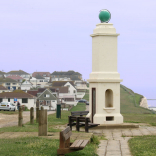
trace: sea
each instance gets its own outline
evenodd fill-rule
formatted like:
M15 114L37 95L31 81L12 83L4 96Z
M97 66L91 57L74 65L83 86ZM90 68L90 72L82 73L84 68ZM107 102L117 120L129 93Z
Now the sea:
M148 107L156 107L156 99L147 99Z

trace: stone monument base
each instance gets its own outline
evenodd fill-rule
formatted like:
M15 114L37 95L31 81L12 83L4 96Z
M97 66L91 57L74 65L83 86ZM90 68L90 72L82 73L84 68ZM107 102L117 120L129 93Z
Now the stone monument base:
M123 116L120 114L109 114L111 115L107 114L95 114L93 118L93 123L100 124L119 124L123 123ZM87 114L87 118L88 116L91 120L91 113Z

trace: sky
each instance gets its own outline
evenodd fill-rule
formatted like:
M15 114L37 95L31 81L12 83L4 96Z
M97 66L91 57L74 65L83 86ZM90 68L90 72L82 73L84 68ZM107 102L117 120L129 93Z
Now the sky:
M29 73L32 73L36 71L48 71L51 73L54 71L64 71L73 70L79 72L83 75L83 79L89 79L89 75L92 70L92 39L90 36L98 23L100 23L98 16L101 9L108 9L111 13L111 19L109 23L113 23L116 30L120 35L118 38L118 71L122 80L122 84L130 88L135 92L143 95L148 99L156 98L156 48L156 0L117 0L97 0L99 1L91 0L81 0L77 1L69 0L60 1L48 0L6 0L4 1L0 0L0 70L7 72L14 70L23 70Z

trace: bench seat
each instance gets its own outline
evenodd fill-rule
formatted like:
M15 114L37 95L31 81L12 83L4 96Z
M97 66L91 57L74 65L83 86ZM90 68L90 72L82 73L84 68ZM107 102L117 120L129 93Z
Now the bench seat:
M71 146L70 145L70 149L82 149L87 145L89 141L87 140L75 140Z

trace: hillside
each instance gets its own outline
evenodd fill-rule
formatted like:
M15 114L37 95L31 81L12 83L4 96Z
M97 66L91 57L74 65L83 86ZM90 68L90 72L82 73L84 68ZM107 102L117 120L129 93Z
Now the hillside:
M121 84L120 91L120 101L121 107L120 111L121 109L121 114L154 114L154 112L152 111L139 106L140 104L141 99L143 96L139 94L135 93L130 89L122 85ZM89 96L88 91L84 97L84 99L85 99L89 101Z
M143 96L139 94L135 93L130 89L122 85L121 84L120 91L120 101L121 107L120 111L121 109L121 114L153 114L153 112L152 111L139 106L141 99Z

